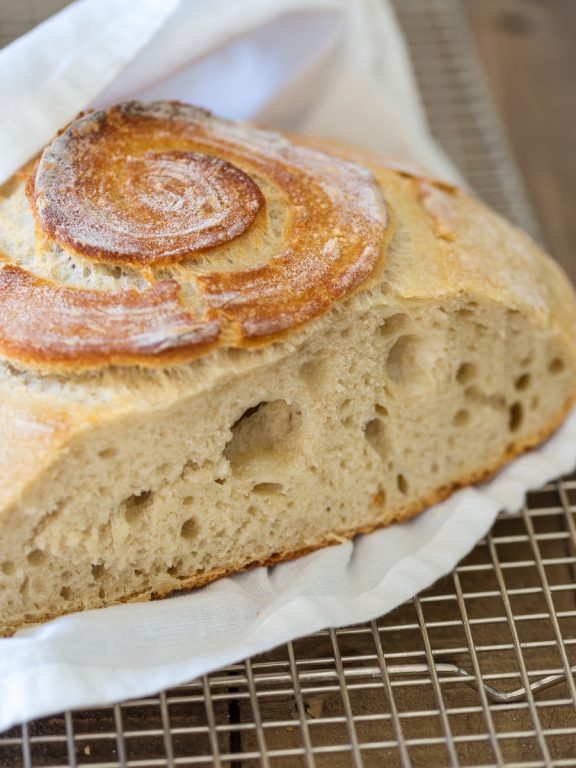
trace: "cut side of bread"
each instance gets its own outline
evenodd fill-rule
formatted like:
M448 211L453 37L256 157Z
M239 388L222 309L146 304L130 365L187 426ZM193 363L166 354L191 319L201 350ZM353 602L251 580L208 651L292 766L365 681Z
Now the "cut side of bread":
M190 361L164 368L120 367L69 373L38 371L5 363L0 370L0 427L5 437L0 450L0 610L2 633L72 611L161 596L260 564L271 564L410 517L464 484L488 477L516 455L550 435L570 408L576 395L575 300L564 275L530 240L463 192L372 163L392 225L385 261L352 293L315 318L266 345L241 348L216 348Z

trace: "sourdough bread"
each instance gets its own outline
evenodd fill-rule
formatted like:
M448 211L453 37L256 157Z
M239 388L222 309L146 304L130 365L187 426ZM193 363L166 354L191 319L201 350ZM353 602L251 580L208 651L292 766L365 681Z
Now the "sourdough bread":
M0 632L5 633L67 612L166 595L259 564L273 563L409 517L463 484L483 478L557 428L576 394L575 303L572 287L556 265L527 237L462 190L332 145L312 148L299 141L216 118L186 105L163 102L147 105L133 102L79 118L59 135L38 160L7 183L0 192L0 588Z

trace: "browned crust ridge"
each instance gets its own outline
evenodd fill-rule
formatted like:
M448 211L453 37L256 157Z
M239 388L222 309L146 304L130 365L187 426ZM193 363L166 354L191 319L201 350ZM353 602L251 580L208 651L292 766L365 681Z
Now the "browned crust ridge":
M84 290L18 274L18 268L7 263L0 284L0 312L4 321L0 341L0 356L28 367L72 372L109 365L162 366L190 361L217 345L240 348L272 343L293 329L327 312L333 304L354 292L384 260L390 235L383 194L370 168L291 141L279 134L214 117L203 110L174 101L146 103L129 102L79 116L47 146L28 176L26 191L36 224L36 237L48 259L53 242L82 260L140 271L147 286L137 299L133 292ZM286 214L277 250L260 265L230 270L217 268L218 247L246 233L252 226L267 231L266 200L258 181L264 181L282 199ZM175 265L171 302L183 305L176 322L167 307L168 323L154 327L154 343L138 344L130 333L136 315L158 309L153 299L166 288L163 269L182 261L192 262L207 253L216 265L211 271L188 275L184 291ZM199 307L193 318L188 317L185 294ZM36 331L41 324L52 330L39 343ZM102 318L94 318L97 301L103 305ZM102 325L113 321L114 332L102 332ZM237 248L247 247L240 238Z
M220 334L220 323L214 311L208 310L196 317L182 305L179 286L173 281L160 281L143 291L129 290L106 292L54 285L11 264L0 265L0 348L8 358L27 363L50 363L57 359L61 363L75 366L79 358L94 364L123 364L152 354L160 365L185 355L190 350L198 355L215 346Z

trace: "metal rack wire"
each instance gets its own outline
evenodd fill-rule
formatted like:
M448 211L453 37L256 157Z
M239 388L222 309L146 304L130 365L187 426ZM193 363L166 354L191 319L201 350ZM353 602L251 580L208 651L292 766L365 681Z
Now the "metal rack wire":
M377 621L358 626L321 632L153 697L34 721L0 736L0 766L94 766L110 768L121 766L277 766L290 767L497 766L532 768L538 766L576 766L576 517L576 475L531 493L523 511L500 518L487 538L450 574L426 592ZM412 55L433 131L458 163L476 191L494 207L537 235L537 228L476 63L458 0L394 0Z

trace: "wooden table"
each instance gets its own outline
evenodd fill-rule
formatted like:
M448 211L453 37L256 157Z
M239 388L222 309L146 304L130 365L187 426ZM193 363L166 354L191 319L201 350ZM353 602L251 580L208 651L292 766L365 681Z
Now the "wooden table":
M516 155L544 230L546 240L553 254L576 282L576 99L574 92L576 81L576 2L572 0L464 0L500 112L503 117Z

